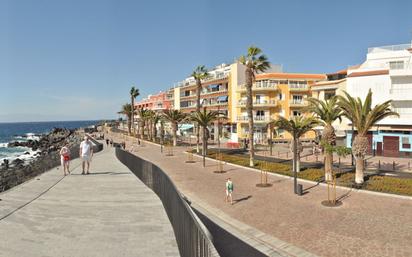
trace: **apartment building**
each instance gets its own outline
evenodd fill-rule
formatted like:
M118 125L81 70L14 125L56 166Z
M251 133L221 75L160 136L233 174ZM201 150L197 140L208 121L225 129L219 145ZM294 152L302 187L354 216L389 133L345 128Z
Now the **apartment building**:
M347 89L348 93L355 97L361 97L363 100L367 94L369 89L373 91L372 106L388 100L392 100L392 109L400 114L400 118L394 117L389 117L382 120L368 133L369 143L369 153L379 155L394 157L412 155L412 84L412 44L405 44L401 45L395 45L369 48L365 62L355 69L348 69L347 74ZM351 131L347 131L347 145L349 148L352 136Z
M142 100L135 103L135 109L139 109L142 108L157 111L162 111L162 110L171 108L172 102L171 104L171 100L168 97L168 93L166 92L159 92L158 94L150 95L146 98L142 99Z
M258 143L265 142L269 136L266 124L280 116L290 119L290 117L303 115L308 105L307 98L311 96L311 86L319 81L326 80L325 74L310 74L290 73L276 72L274 73L268 73L258 74L252 88L253 96L253 104L254 134L254 141ZM244 83L239 83L236 89L236 113L237 135L239 140L246 138L249 130L248 123L248 119L246 107L246 89ZM282 139L291 139L291 135L285 131L281 130L277 130L276 137ZM315 132L310 132L305 134L303 138L315 138Z

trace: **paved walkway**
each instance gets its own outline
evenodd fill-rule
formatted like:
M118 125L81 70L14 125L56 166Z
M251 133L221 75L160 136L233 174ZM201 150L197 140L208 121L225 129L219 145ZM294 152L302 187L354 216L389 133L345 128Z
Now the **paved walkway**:
M142 183L123 165L116 158L112 148L96 154L93 160L91 170L92 174L87 176L79 175L81 171L78 160L72 161L72 166L76 167L72 175L63 178L61 170L53 169L30 181L1 194L0 209L0 256L9 257L41 256L60 257L66 257L141 256L179 256L178 250L173 231L161 202L155 194Z
M226 173L220 175L212 172L217 169L215 162L208 160L206 169L202 167L200 158L195 164L185 164L186 156L183 152L186 148L175 148L174 156L168 157L160 153L159 147L146 143L144 147L134 147L136 154L155 163L168 173L182 193L186 195L194 204L199 204L211 213L244 234L255 236L261 241L269 244L288 253L292 256L301 256L310 253L320 256L392 256L412 256L412 200L358 192L347 189L337 189L337 196L343 200L343 206L336 208L328 208L321 205L321 201L327 199L327 192L324 186L303 183L307 193L300 197L293 194L293 183L291 179L273 175L269 175L269 182L274 185L269 188L259 188L254 185L260 182L260 173L251 170L230 165L225 165ZM226 177L231 177L234 182L235 188L234 194L235 204L231 205L224 202L224 186ZM124 140L124 137L118 137L117 140ZM130 147L132 142L126 143Z

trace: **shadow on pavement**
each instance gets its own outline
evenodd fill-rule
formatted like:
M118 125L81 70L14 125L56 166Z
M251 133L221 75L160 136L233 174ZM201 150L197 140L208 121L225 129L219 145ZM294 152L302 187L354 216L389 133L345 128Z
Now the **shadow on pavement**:
M236 199L233 200L234 204L236 204L242 201L245 201L253 197L251 196L253 195L249 195L247 196L242 198Z
M213 237L214 244L220 256L229 257L266 257L266 255L260 252L225 230L220 227L213 222L205 216L196 210L197 209L192 208L193 210L207 228Z

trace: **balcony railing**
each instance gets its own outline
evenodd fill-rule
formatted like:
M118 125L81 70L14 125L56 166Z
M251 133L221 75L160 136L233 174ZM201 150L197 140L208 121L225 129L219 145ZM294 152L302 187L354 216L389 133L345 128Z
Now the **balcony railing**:
M227 102L216 102L214 103L206 103L202 105L202 107L215 106L219 106L226 105L229 103Z
M219 93L225 93L229 91L227 89L223 89L221 90L213 91L201 92L201 95L207 95Z
M308 102L305 100L290 100L289 104L291 108L292 107L303 107L308 105Z
M307 91L309 90L309 86L307 85L291 84L289 84L289 90L292 91Z
M274 100L261 100L259 101L253 101L253 106L274 106L276 105L276 101ZM246 102L248 101L245 100L241 100L238 102L238 106L246 106Z
M258 122L268 122L270 121L270 117L268 116L253 116L253 121ZM238 122L245 122L249 121L248 117L246 116L238 116L237 119Z
M277 84L270 83L266 84L258 84L254 83L252 87L252 91L256 91L267 90L271 91L278 90L278 88ZM244 84L238 86L238 91L245 91L246 89L246 85Z
M391 51L400 51L408 49L412 47L412 45L410 44L402 44L398 45L392 45L386 46L374 47L368 48L368 54L371 53L377 53Z

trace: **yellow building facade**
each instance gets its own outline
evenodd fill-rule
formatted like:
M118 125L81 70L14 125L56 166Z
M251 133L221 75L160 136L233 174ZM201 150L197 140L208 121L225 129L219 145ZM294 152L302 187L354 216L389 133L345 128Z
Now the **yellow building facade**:
M310 74L288 73L265 73L256 75L256 81L253 85L252 89L253 95L253 110L254 128L255 132L254 139L255 143L265 143L269 137L269 132L267 128L267 123L276 119L279 115L288 119L294 116L304 115L308 106L307 98L311 96L311 86L315 83L326 79L325 74ZM236 93L231 94L235 96L236 108L236 120L238 141L248 137L248 118L246 110L246 91L245 84L237 84ZM291 135L285 131L281 130L277 130L274 136L274 140L279 139L290 139ZM307 132L303 138L311 139L316 137L315 132Z

